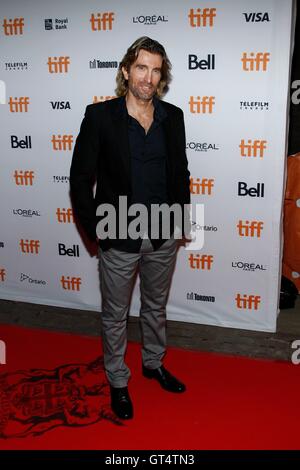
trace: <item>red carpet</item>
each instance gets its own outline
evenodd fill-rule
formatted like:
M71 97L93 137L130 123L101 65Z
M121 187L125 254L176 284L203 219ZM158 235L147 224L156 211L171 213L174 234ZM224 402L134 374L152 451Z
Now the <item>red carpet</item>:
M157 383L142 377L140 345L129 343L127 361L132 373L130 390L134 404L135 416L133 420L119 424L110 410L108 388L103 371L99 339L2 325L0 329L0 339L6 342L6 365L0 364L0 449L167 449L172 450L199 449L300 449L299 432L300 412L299 401L300 379L300 366L282 362L223 356L218 354L195 352L170 348L164 364L187 385L187 392L182 395L171 394L162 390Z

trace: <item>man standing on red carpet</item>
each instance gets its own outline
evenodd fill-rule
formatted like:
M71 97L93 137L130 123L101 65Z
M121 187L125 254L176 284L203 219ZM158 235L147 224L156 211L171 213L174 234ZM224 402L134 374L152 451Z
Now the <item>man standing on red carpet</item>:
M183 230L190 201L189 178L185 148L185 133L182 109L161 100L169 85L171 64L162 45L146 36L135 41L128 49L119 67L117 79L116 99L87 106L86 111L75 146L70 175L71 194L75 213L90 239L99 242L99 265L102 299L102 311L101 315L105 370L110 385L112 409L119 418L128 419L133 418L133 407L128 391L129 369L124 360L127 344L127 317L136 272L139 267L141 294L140 322L142 333L142 372L145 377L157 380L164 389L170 392L185 392L185 386L165 369L162 363L166 350L166 305L178 248L179 238L184 238ZM180 208L180 215L169 212L168 231L164 225L166 212L154 221L153 212L155 207L166 208L172 207ZM141 216L137 223L133 216L138 210ZM97 182L95 198L93 192L95 178Z

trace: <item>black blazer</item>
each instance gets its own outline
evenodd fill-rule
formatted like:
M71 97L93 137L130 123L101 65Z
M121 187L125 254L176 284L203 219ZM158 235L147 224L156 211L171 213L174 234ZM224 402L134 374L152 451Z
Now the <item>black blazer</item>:
M70 181L71 197L75 214L90 240L96 240L96 226L100 218L96 217L96 208L103 203L110 203L115 207L118 215L119 196L123 195L128 197L129 204L131 193L131 177L127 117L124 113L124 97L86 106L85 114L75 146L70 171ZM182 109L161 100L167 115L163 122L163 126L167 148L167 184L168 196L171 204L178 203L182 206L190 203L189 176L187 165L184 121ZM115 245L114 240L106 239L99 242L104 250ZM97 184L95 198L92 191L96 179Z

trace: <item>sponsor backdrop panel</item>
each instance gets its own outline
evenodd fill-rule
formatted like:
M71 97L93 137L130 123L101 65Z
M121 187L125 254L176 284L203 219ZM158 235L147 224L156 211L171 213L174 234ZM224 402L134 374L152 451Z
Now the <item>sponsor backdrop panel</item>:
M99 311L101 302L98 275L98 261L77 230L69 196L69 171L74 145L87 104L115 97L115 78L118 65L127 47L139 36L147 35L163 42L173 65L173 81L165 99L183 108L185 114L187 153L191 174L192 204L204 204L204 221L192 215L194 232L204 237L204 245L200 250L194 245L180 249L170 293L168 315L173 320L267 331L276 331L281 252L281 214L284 185L287 104L289 77L292 0L224 1L142 1L120 2L56 0L48 2L2 0L1 9L0 45L1 57L0 105L1 171L0 294L2 298ZM137 316L139 308L139 286L138 281L134 291L131 313Z

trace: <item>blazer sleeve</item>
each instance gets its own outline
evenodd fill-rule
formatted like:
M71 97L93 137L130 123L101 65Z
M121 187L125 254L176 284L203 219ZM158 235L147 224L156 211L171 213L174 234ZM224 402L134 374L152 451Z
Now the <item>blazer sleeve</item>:
M70 171L70 186L71 198L75 214L90 240L96 241L96 210L93 189L97 174L97 164L99 152L99 125L98 127L94 105L87 105L84 118L81 124L80 131L75 144Z

